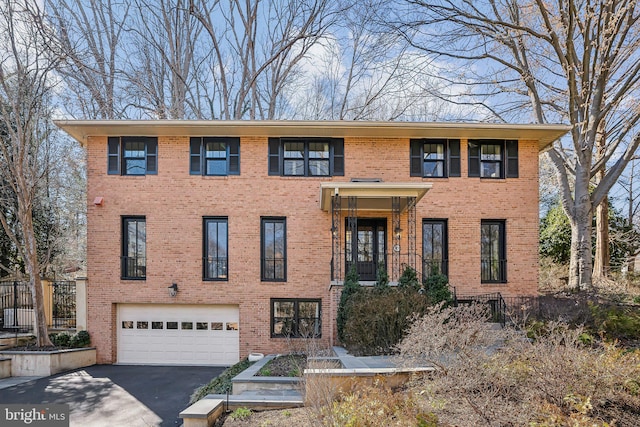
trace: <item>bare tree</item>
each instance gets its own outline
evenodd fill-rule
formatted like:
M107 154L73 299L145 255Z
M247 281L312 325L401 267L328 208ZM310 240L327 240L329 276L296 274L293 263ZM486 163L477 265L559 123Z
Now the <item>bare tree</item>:
M194 62L203 61L202 50L195 51L203 27L189 12L187 0L161 0L157 1L137 0L135 4L135 12L130 17L127 27L132 35L132 47L136 47L135 52L130 52L127 78L132 84L130 91L137 100L136 107L153 117L163 119L201 118L198 98L194 96Z
M627 246L633 249L628 255L627 262L627 271L632 273L635 269L635 261L637 256L640 255L640 242L636 241L640 233L640 188L638 182L640 162L640 157L634 157L629 164L627 169L618 182L618 187L617 196L622 200L626 206L625 213L625 220L630 232L622 236L616 235L614 239L623 239ZM634 240L629 241L630 238Z
M217 0L212 2L204 0L190 0L189 9L202 25L209 39L211 80L212 86L207 95L213 108L215 118L228 119L271 119L277 116L276 107L283 88L294 73L296 65L325 34L335 16L329 0L291 0L263 1Z
M48 34L51 44L56 44L55 48L64 52L64 58L57 70L63 79L69 95L59 94L67 99L66 105L72 115L79 115L84 118L101 119L111 119L123 117L127 105L120 105L123 67L120 57L124 54L122 50L124 24L129 14L127 2L87 0L46 0L47 21L56 32Z
M637 100L640 94L640 13L637 0L599 0L592 2L569 0L557 3L540 0L425 1L419 0L404 0L408 10L400 10L393 26L410 44L426 53L452 62L457 65L447 78L470 86L474 95L495 119L507 121L517 118L543 123L564 121L573 125L566 147L556 144L548 154L556 170L561 191L560 195L563 207L571 222L572 238L569 283L571 287L589 288L592 284L591 222L595 207L602 202L627 165L640 143L638 128L640 113ZM597 150L598 134L603 129L606 137L601 152ZM598 183L593 182L597 172L606 169Z
M46 42L41 29L42 14L34 1L17 1L0 2L0 37L3 48L0 52L0 121L3 131L0 141L0 173L2 177L2 208L0 212L0 221L24 262L33 298L37 343L41 346L51 345L47 332L41 276L42 269L34 223L34 205L48 166L46 142L51 130L48 120L50 113L47 101L51 94L53 73L58 61L45 48ZM16 219L16 227L10 227L10 216Z

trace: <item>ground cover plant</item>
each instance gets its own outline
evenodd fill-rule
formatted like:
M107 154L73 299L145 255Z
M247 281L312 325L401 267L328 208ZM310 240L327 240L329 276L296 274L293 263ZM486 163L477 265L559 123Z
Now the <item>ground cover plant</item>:
M226 394L227 392L231 392L232 386L231 379L246 369L254 363L249 361L248 359L244 359L236 364L228 368L217 377L212 380L207 384L195 390L190 399L190 404L194 403L209 394Z

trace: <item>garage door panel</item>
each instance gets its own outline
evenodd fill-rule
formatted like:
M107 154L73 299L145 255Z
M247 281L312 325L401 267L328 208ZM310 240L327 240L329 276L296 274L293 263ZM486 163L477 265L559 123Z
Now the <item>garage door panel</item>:
M188 305L121 304L118 307L118 362L136 364L226 365L235 364L239 359L239 332L235 330L227 330L228 324L235 328L238 323L238 306L206 305L192 306Z

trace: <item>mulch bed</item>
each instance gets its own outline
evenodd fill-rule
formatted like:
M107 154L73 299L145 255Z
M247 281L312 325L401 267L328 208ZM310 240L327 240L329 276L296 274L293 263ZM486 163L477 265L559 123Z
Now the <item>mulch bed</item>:
M301 376L307 364L307 357L303 354L290 354L276 357L267 363L255 376L271 376L288 377Z

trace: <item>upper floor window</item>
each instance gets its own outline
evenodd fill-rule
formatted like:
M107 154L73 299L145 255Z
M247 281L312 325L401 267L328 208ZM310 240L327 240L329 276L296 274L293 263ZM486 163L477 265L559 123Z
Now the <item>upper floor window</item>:
M108 174L125 175L138 175L157 174L157 161L158 143L156 137L108 137Z
M344 176L344 140L333 138L270 138L268 154L269 162L268 169L269 175L294 176Z
M411 176L434 177L460 177L460 141L451 139L415 139L410 141Z
M204 233L203 276L204 280L228 280L228 221L226 217L206 217L203 219Z
M517 178L519 173L518 168L518 141L512 140L469 140L468 144L469 164L469 169L468 173L469 177L494 178Z
M146 221L145 217L122 217L122 243L121 266L121 275L122 279L146 279Z
M481 283L503 283L507 281L506 268L506 245L505 220L481 220Z
M447 219L425 219L423 222L423 276L428 277L432 275L439 274L448 275L448 256Z
M261 281L286 281L286 218L274 218L266 217L261 219Z
M283 299L271 299L271 337L300 338L317 338L321 337L321 300Z
M215 175L219 176L240 174L240 138L210 137L192 137L190 140L190 174L195 175Z

